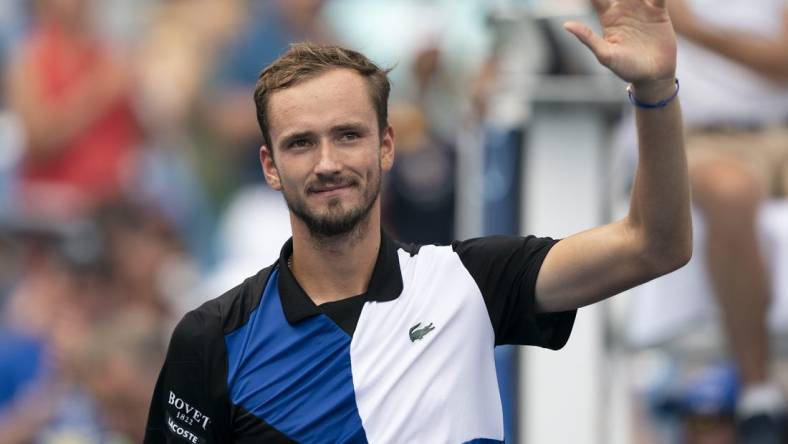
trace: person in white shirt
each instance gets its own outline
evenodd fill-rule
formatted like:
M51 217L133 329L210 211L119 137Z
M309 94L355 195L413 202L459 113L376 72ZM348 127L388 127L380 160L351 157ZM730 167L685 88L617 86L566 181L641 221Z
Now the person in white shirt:
M706 251L697 253L704 255L720 310L731 354L739 370L744 389L736 407L740 433L745 443L750 424L758 421L773 424L765 428L780 428L779 422L769 420L785 414L786 405L783 393L769 374L769 344L766 317L770 296L770 282L757 239L756 216L759 208L767 197L788 195L788 26L788 0L669 0L668 5L672 22L679 37L677 77L682 81L682 98L687 134L686 138L693 203L703 214L706 225Z

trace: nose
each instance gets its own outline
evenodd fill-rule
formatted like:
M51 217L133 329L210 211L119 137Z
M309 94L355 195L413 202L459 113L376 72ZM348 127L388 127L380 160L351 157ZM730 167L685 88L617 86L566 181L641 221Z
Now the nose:
M322 141L318 150L317 149L318 157L315 167L315 173L320 176L329 176L338 174L342 170L342 165L339 158L340 154L335 146L331 143L326 141Z

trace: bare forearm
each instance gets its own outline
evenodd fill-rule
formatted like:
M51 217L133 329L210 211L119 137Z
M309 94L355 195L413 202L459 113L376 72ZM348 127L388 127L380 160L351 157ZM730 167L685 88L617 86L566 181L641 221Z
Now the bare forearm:
M12 108L20 115L28 136L28 145L33 156L45 157L55 154L59 148L96 121L103 113L119 99L124 90L121 83L111 78L107 79L99 74L95 74L76 85L61 98L57 104L51 104L44 96L35 83L29 81L34 71L23 62L11 68L8 78L9 102Z
M689 185L683 135L683 129L679 100L675 99L664 108L650 109L637 109L636 117L638 132L639 160L627 223L642 242L647 260L654 260L657 267L671 269L681 265L688 260L691 253L691 225ZM640 101L653 103L671 95L675 87L672 81L659 81L634 86L634 94Z
M83 94L75 94L56 107L45 104L32 105L26 110L21 113L29 136L29 145L36 156L48 156L54 152L83 131L101 115L111 103L111 98L98 96L90 91Z
M573 235L558 242L546 256L537 278L536 297L538 309L544 311L562 311L596 302L675 269L687 262L691 254L691 221L689 207L689 191L680 106L675 98L662 107L636 110L640 156L629 214L622 220ZM667 13L665 0L594 0L593 4L603 28L602 37L581 23L567 22L564 27L592 50L599 61L624 81L634 83L634 96L642 103L657 103L672 96L675 90L676 54L677 48L673 25Z
M784 82L788 81L788 37L769 39L757 36L716 29L703 28L684 35L690 40L708 49L745 66L767 77Z

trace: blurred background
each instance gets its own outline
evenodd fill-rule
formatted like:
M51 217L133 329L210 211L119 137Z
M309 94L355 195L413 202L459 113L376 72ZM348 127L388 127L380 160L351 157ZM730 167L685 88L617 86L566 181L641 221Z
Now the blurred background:
M390 118L397 136L397 160L383 187L384 220L388 231L404 242L437 243L494 233L565 236L624 215L635 163L634 132L623 82L610 75L560 26L567 18L596 23L590 5L584 0L6 0L0 1L0 311L0 443L136 443L142 440L149 401L172 328L185 313L274 261L289 233L288 212L281 197L265 186L258 162L259 135L251 93L259 72L295 41L333 42L362 51L380 65L393 68ZM728 354L700 260L694 259L686 274L581 310L569 345L559 353L501 347L497 352L501 390L507 414L507 443L639 443L732 442L733 412L740 383ZM768 237L768 261L775 290L769 318L776 378L786 378L788 319L788 210L785 199L769 199L759 231Z

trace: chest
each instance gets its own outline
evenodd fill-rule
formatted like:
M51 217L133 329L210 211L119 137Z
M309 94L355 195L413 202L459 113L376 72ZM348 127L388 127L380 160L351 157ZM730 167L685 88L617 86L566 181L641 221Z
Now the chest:
M403 292L394 301L365 302L351 337L326 315L317 315L292 326L283 318L279 294L266 290L259 306L246 325L226 338L229 365L228 385L231 401L268 425L301 442L356 441L386 442L403 440L425 442L462 442L465 437L494 436L502 424L493 355L494 337L484 303L471 278L448 267L411 263L402 257Z

